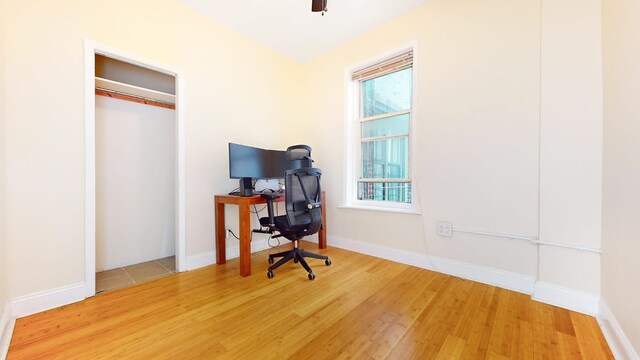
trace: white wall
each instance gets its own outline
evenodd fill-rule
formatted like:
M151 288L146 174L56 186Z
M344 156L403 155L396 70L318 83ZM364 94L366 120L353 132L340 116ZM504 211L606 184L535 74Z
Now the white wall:
M451 220L456 227L540 237L544 240L591 246L599 246L600 172L598 52L600 8L596 0L578 3L572 0L549 3L543 0L504 1L438 0L363 35L302 66L280 56L170 0L61 2L48 0L35 7L25 2L9 2L4 12L11 34L6 43L7 79L12 91L6 94L8 192L7 205L10 296L17 296L84 281L84 144L82 40L87 37L186 70L187 256L214 251L213 196L238 186L227 176L227 142L239 142L267 148L283 148L292 143L311 143L318 166L325 170L324 184L328 197L328 235L342 237L535 276L547 282L597 294L599 290L599 259L558 250L541 250L541 269L535 245L472 235L444 238L434 235L437 220ZM418 171L417 188L422 206L422 216L341 209L343 186L345 68L415 41L418 45ZM227 215L232 229L237 212L230 207Z
M427 5L361 36L306 64L308 96L307 100L311 142L316 144L315 159L324 172L324 181L329 201L327 217L329 236L350 239L514 272L535 277L539 274L542 281L594 294L599 294L599 258L572 250L542 249L539 270L537 247L528 243L457 233L451 238L436 236L436 221L451 221L454 227L532 237L568 244L599 247L601 142L601 97L599 41L600 9L597 1L580 2L565 0L548 4L542 0L510 1L435 0ZM418 121L417 188L423 216L338 208L343 202L345 91L344 69L411 43L417 42L417 117Z
M100 271L175 255L175 244L176 150L176 119L174 110L101 96L96 96L96 270Z
M457 234L452 238L437 237L435 230L437 220L450 221L457 227L530 236L537 236L539 84L539 1L440 1L436 0L412 13L392 21L307 64L309 99L323 99L322 102L309 102L310 124L320 124L314 128L317 164L325 171L324 181L329 199L328 215L330 236L341 237L532 275L536 273L536 248L528 244L478 236ZM415 85L417 96L417 188L413 195L420 200L423 216L337 208L343 201L343 160L345 88L344 72L347 68L415 41L417 45L415 70L419 79Z
M549 242L599 248L601 243L602 103L601 18L601 0L542 0L542 11L540 155L540 240ZM600 294L600 258L598 254L545 246L540 248L540 269L539 280L594 294Z
M6 74L5 67L5 21L4 0L0 0L0 319L9 299L8 294L7 258L6 231L6 171L6 127L5 104L5 78ZM0 336L4 330L0 328Z
M83 86L84 77L83 40L87 38L184 70L186 90L186 251L188 256L214 251L214 194L229 192L238 182L228 179L227 142L232 141L272 148L281 148L297 141L301 129L297 82L300 72L299 65L222 26L216 24L172 0L114 1L79 1L63 2L48 0L37 3L16 1L6 3L3 14L11 31L6 44L7 83L12 89L6 94L7 148L7 191L8 250L9 294L14 297L77 283L84 281L84 109ZM230 223L237 228L230 213Z
M640 353L640 309L638 308L640 269L637 258L640 253L640 223L637 218L640 213L640 124L640 103L637 98L640 93L640 45L637 41L640 37L640 3L632 0L604 0L603 5L604 108L603 223L602 296L637 353Z

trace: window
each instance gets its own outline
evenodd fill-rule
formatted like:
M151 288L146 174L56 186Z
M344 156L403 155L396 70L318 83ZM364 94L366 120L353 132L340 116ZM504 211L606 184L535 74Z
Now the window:
M353 118L348 120L352 123L355 137L351 155L355 164L350 185L352 189L351 202L360 205L382 206L384 207L412 204L412 184L411 153L413 106L413 51L409 50L401 54L356 71L352 73L353 94L357 103Z

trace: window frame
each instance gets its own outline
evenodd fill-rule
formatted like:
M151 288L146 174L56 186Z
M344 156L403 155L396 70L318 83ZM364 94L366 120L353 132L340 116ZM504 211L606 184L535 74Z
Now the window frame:
M344 203L341 207L348 208L420 214L419 197L418 190L416 186L416 170L415 161L417 125L416 117L417 111L417 45L413 43L399 49L372 58L362 63L349 67L345 71L346 104L345 109L345 168L344 191ZM409 181L400 183L409 183L411 187L411 203L373 200L358 200L358 184L367 180L360 178L362 168L361 149L362 140L361 135L361 124L367 121L399 115L410 113L408 138L409 146ZM410 50L413 51L412 72L412 91L411 108L407 110L364 118L363 107L363 83L362 79L352 80L352 74L356 71L385 61ZM375 180L374 182L396 182L403 179L384 179L388 181Z

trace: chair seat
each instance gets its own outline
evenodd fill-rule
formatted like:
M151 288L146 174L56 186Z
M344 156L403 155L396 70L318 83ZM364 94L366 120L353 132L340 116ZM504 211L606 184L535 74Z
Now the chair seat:
M305 230L306 226L302 225L298 226L290 226L286 215L282 215L280 216L275 216L274 219L275 229L282 233L296 232L298 231ZM260 222L261 226L265 227L269 227L269 217L261 217Z
M275 227L279 228L288 227L288 223L285 215L281 215L283 216L276 216L274 217L274 221ZM260 219L260 224L265 227L269 227L269 218L267 217L263 217L261 218Z

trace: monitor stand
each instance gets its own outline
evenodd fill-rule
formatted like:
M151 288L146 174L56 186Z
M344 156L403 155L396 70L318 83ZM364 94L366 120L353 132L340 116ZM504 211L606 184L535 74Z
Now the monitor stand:
M241 178L239 181L239 195L242 196L253 196L253 189L252 178L248 178L244 177L246 178Z

